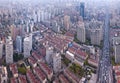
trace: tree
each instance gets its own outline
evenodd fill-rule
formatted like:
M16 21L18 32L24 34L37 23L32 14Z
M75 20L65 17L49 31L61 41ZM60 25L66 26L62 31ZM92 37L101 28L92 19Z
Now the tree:
M15 62L16 62L23 59L24 57L22 54L14 53L13 58Z
M24 75L26 74L26 68L24 67L18 67L18 72Z

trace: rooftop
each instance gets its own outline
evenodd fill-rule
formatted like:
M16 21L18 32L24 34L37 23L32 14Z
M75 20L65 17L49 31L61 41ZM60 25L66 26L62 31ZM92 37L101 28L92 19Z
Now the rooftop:
M39 67L35 67L34 70L38 77L38 79L39 77L41 81L44 81L46 78L45 74L43 72Z
M31 83L39 83L41 82L37 79L36 78L34 74L33 74L31 70L28 70L26 74L28 79Z
M49 75L53 72L52 71L45 63L41 62L38 63L39 65L46 74L47 72L47 75Z
M13 76L14 74L18 74L17 65L15 64L11 64L10 67L10 71L12 71Z
M12 83L18 83L17 79L15 78L11 78L10 81Z
M19 75L18 79L20 83L27 83L26 76L22 75Z

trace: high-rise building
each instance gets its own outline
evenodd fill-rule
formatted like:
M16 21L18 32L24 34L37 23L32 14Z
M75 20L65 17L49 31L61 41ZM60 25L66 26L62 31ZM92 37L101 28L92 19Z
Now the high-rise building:
M8 37L6 40L5 50L6 52L6 62L7 64L12 63L13 63L13 42L11 37Z
M69 30L70 28L70 16L66 15L64 17L64 26L66 30Z
M10 31L11 33L10 34L13 40L17 39L16 38L17 33L16 30L16 26L14 24L10 26Z
M85 4L86 3L82 2L80 4L80 16L84 17L83 18L84 20L85 14Z
M115 61L116 63L120 63L120 44L116 42L116 45L114 45L115 57Z
M86 35L85 30L84 22L80 22L79 20L77 27L77 38L79 41L84 43L86 39Z
M28 33L30 32L30 28L27 22L26 31Z
M101 37L102 33L101 29L93 29L95 30L91 30L90 36L91 42L91 44L98 45L100 45L102 38Z
M0 58L2 58L3 52L3 43L4 42L0 41Z
M59 72L61 69L61 55L58 53L56 53L54 57L53 55L53 69L55 73Z
M32 51L32 42L33 34L31 34L33 33L29 34L30 44L30 48Z
M30 28L30 32L33 32L34 22L32 20L30 24L29 23Z
M37 17L37 12L35 10L33 13L33 18L35 23L36 23L38 18Z
M24 54L25 59L26 58L30 56L31 46L31 41L29 37L25 37L24 40L24 44L22 45L24 45L23 49L24 51L23 50Z
M100 45L101 41L103 38L103 33L102 35L103 29L103 24L101 22L94 19L92 20L87 24L86 29L86 33L87 39L88 37L91 41L91 44L96 45Z
M47 63L50 64L52 63L53 49L53 47L51 47L47 46L46 49L46 57L45 58Z
M52 30L59 33L60 31L60 27L57 22L58 21L53 21L52 24Z
M16 51L19 53L23 52L22 51L22 37L21 36L17 36L16 41Z

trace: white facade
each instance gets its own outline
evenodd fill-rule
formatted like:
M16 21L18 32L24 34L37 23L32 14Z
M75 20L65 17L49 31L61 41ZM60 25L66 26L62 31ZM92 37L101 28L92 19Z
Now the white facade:
M56 53L54 57L53 55L53 69L55 73L59 72L61 69L61 55L58 53Z
M100 29L93 29L95 30L91 30L90 36L91 42L91 44L98 45L100 45L102 38L102 30Z
M3 66L1 67L0 68L0 80L1 78L0 83L7 83L8 77L7 68Z
M52 26L52 30L56 32L60 32L60 27L57 22L58 21L53 21Z
M84 23L83 22L79 22L78 24L77 31L77 38L79 41L84 43L86 40L86 36Z
M87 39L88 37L91 41L91 44L96 45L100 45L101 41L102 39L103 41L103 23L100 21L98 21L94 19L93 19L88 23L86 23L86 33Z
M6 51L5 49L6 53L6 63L13 63L13 42L11 37L8 37L8 39L6 39L6 43L5 47Z
M53 49L53 47L46 47L46 57L45 58L47 63L50 64L52 61Z
M37 15L35 10L33 13L33 19L36 24L37 21Z
M17 36L16 41L16 51L20 53L22 52L22 40L21 36Z
M24 57L26 58L30 56L31 46L31 41L29 37L25 37L24 40L24 50L23 48L24 52Z
M0 58L2 58L3 50L3 44L1 40L0 42Z
M115 61L116 63L120 63L120 45L119 44L114 46L115 56Z
M32 32L30 35L29 33L30 44L30 48L32 51L32 37L33 39L32 35L33 37Z

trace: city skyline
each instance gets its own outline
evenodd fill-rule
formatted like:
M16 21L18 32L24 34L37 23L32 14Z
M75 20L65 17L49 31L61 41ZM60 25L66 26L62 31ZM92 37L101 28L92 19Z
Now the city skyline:
M0 83L120 83L120 41L120 9L119 0L60 0L4 0L0 0Z

